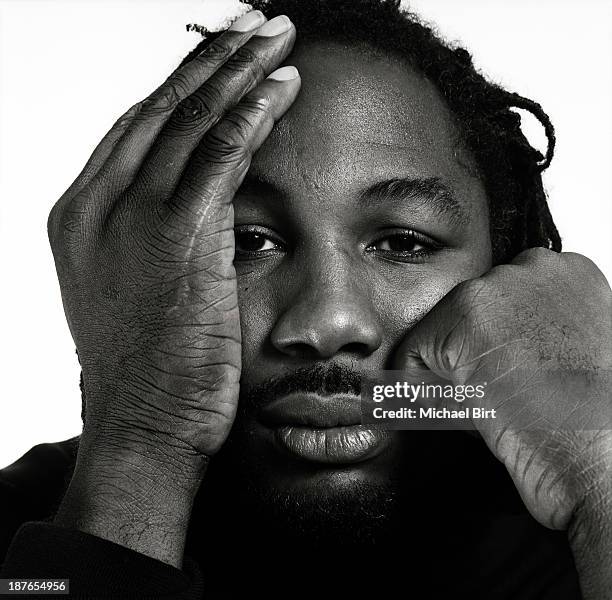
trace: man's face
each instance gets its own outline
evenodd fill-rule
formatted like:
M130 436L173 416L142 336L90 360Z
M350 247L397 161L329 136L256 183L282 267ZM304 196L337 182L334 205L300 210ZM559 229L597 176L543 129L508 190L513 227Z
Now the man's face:
M312 43L298 47L288 63L298 66L304 84L299 98L255 157L247 179L235 200L236 257L243 346L243 368L239 414L229 445L240 456L242 476L253 480L248 484L278 497L349 498L358 491L381 489L405 473L407 433L381 433L359 426L358 388L361 377L374 378L390 365L394 350L409 330L459 282L481 275L492 266L486 195L467 152L463 149L450 113L432 84L399 60L376 56L372 50L346 47L331 43Z

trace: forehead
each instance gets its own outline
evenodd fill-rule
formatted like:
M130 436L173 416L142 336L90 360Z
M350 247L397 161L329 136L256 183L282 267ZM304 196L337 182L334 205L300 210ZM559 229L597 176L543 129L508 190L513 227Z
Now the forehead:
M481 182L472 175L470 154L462 147L452 115L434 85L399 58L382 56L368 47L353 47L330 42L308 42L297 46L287 63L297 66L302 78L302 90L296 102L274 130L254 159L252 170L286 189L296 185L339 192L380 180L396 177L437 177L453 188L458 196L470 197L476 187L482 195Z

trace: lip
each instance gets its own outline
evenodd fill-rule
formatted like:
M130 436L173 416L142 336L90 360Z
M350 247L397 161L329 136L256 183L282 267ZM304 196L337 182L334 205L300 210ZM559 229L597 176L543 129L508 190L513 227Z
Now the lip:
M364 461L380 454L387 444L389 436L385 431L361 424L360 397L352 395L336 395L322 396L311 393L293 393L274 400L262 408L259 415L261 421L273 430L275 442L279 448L293 456L308 461L329 464L350 464Z
M335 395L323 396L312 393L292 393L274 400L262 408L260 412L260 418L266 424L272 426L292 425L319 428L329 428L333 427L357 425L361 423L360 397L348 395Z
M384 431L360 425L319 429L304 427L284 426L275 430L275 439L278 444L291 454L302 459L309 461L328 464L349 464L362 462L380 454L384 448L387 437Z

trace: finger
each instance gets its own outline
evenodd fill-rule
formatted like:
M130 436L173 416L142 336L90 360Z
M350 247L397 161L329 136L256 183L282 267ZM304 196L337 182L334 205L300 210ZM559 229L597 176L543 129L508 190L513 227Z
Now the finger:
M223 215L227 214L227 208L245 176L253 156L271 132L274 125L288 109L297 97L302 82L295 67L283 67L270 75L266 80L250 93L229 113L209 131L191 157L175 193L166 203L167 212L180 220L186 236L192 235L204 226L213 222L217 223L220 208ZM150 206L144 206L145 210L150 210Z
M109 163L108 168L125 167L128 177L135 170L166 122L180 102L191 95L252 37L259 26L266 21L261 11L253 11L240 19L225 33L215 40L189 62L178 69L158 88L140 104L137 117L125 133Z
M167 114L167 107L173 110L179 102L193 93L235 54L257 31L260 27L266 23L266 17L259 11L251 11L236 21L227 31L207 45L203 51L172 73L168 79L147 98L143 102L145 117L149 114L154 117L158 111Z
M100 145L105 150L97 154L95 162L99 167L105 162L114 146L133 123L138 126L138 132L133 131L136 127L129 130L130 137L136 137L144 132L145 127L155 130L155 125L169 116L176 105L191 94L253 36L257 29L266 22L265 16L259 11L251 11L236 21L227 32L207 46L205 50L190 61L173 72L148 98L132 107L115 125Z
M295 29L288 17L280 16L267 23L212 76L193 94L181 102L163 128L144 164L138 176L145 188L154 190L159 197L170 193L176 186L190 156L206 133L219 119L286 59L293 47L295 40Z
M191 95L227 61L242 45L248 41L266 20L261 11L251 11L233 24L230 29L212 42L198 55L172 73L169 78L146 99L130 109L131 119L111 134L112 144L103 146L109 150L97 156L96 165L105 160L90 177L87 183L93 186L95 192L86 196L96 199L97 205L94 212L103 219L115 198L130 184L162 128L180 102Z

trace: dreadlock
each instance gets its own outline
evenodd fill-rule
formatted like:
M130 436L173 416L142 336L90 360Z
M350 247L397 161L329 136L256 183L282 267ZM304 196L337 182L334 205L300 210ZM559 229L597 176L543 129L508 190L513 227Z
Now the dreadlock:
M378 51L405 59L414 68L422 73L437 87L454 116L464 143L472 154L489 199L490 224L494 264L507 262L526 248L540 246L561 251L561 241L549 210L541 174L550 164L554 154L555 132L549 118L537 102L508 91L489 81L476 70L469 52L463 48L450 46L414 14L402 9L398 0L252 0L253 9L262 10L269 19L282 14L289 16L297 27L298 40L335 40L342 43L366 45ZM544 128L549 143L545 156L531 146L521 130L521 116L512 109L522 109L534 115ZM183 62L188 61L218 36L219 32L208 35Z

